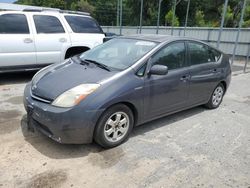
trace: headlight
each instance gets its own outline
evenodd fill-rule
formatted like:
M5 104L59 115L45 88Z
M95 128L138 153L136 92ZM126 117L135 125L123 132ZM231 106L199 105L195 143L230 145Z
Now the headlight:
M78 86L77 86L65 92L59 96L53 101L52 105L59 107L72 107L78 104L87 96L96 90L100 85L101 84L83 84Z

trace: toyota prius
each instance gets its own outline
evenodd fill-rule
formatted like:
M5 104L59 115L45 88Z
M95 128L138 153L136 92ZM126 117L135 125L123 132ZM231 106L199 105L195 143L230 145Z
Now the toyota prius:
M82 144L94 141L106 148L117 146L126 140L134 127L144 123L173 113L200 105L204 105L208 108L215 109L220 105L231 80L231 68L228 55L203 42L193 39L160 35L136 35L127 37L117 37L88 51L59 63L51 65L39 71L27 85L24 92L24 105L27 112L28 128L38 130L59 143Z

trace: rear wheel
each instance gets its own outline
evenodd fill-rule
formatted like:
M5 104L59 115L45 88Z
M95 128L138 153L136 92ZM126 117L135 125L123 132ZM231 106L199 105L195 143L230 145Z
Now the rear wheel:
M101 117L97 124L94 137L95 141L100 145L106 148L109 148L117 146L127 139L133 127L134 121L133 113L132 112L126 105L121 104L113 106L106 111L104 113Z
M217 85L212 94L209 101L205 106L210 109L215 109L215 108L219 107L219 106L221 103L222 102L225 91L225 89L222 83L218 84L220 85Z

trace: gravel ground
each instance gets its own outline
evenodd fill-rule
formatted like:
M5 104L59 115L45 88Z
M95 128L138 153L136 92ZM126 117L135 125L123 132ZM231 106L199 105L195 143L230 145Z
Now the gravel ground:
M208 110L202 107L196 107L143 125L135 128L129 140L121 146L108 150L104 150L95 144L83 145L61 145L38 133L27 132L25 111L22 104L22 96L25 83L32 77L33 73L26 73L1 75L0 80L0 187L32 187L36 188L45 187L112 187L196 187L239 187L250 188L250 182L250 74L237 74L232 78L232 82L221 106L215 110Z

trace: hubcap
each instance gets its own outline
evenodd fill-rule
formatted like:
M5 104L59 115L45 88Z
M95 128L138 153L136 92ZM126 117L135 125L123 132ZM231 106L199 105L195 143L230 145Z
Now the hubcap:
M111 142L116 142L120 140L125 136L128 131L129 127L129 118L127 114L123 112L117 112L113 114L112 114L106 122L104 128L104 134L106 139Z
M221 101L223 96L223 92L224 92L222 87L220 86L218 86L215 90L212 97L212 102L214 106L215 106L219 105Z

